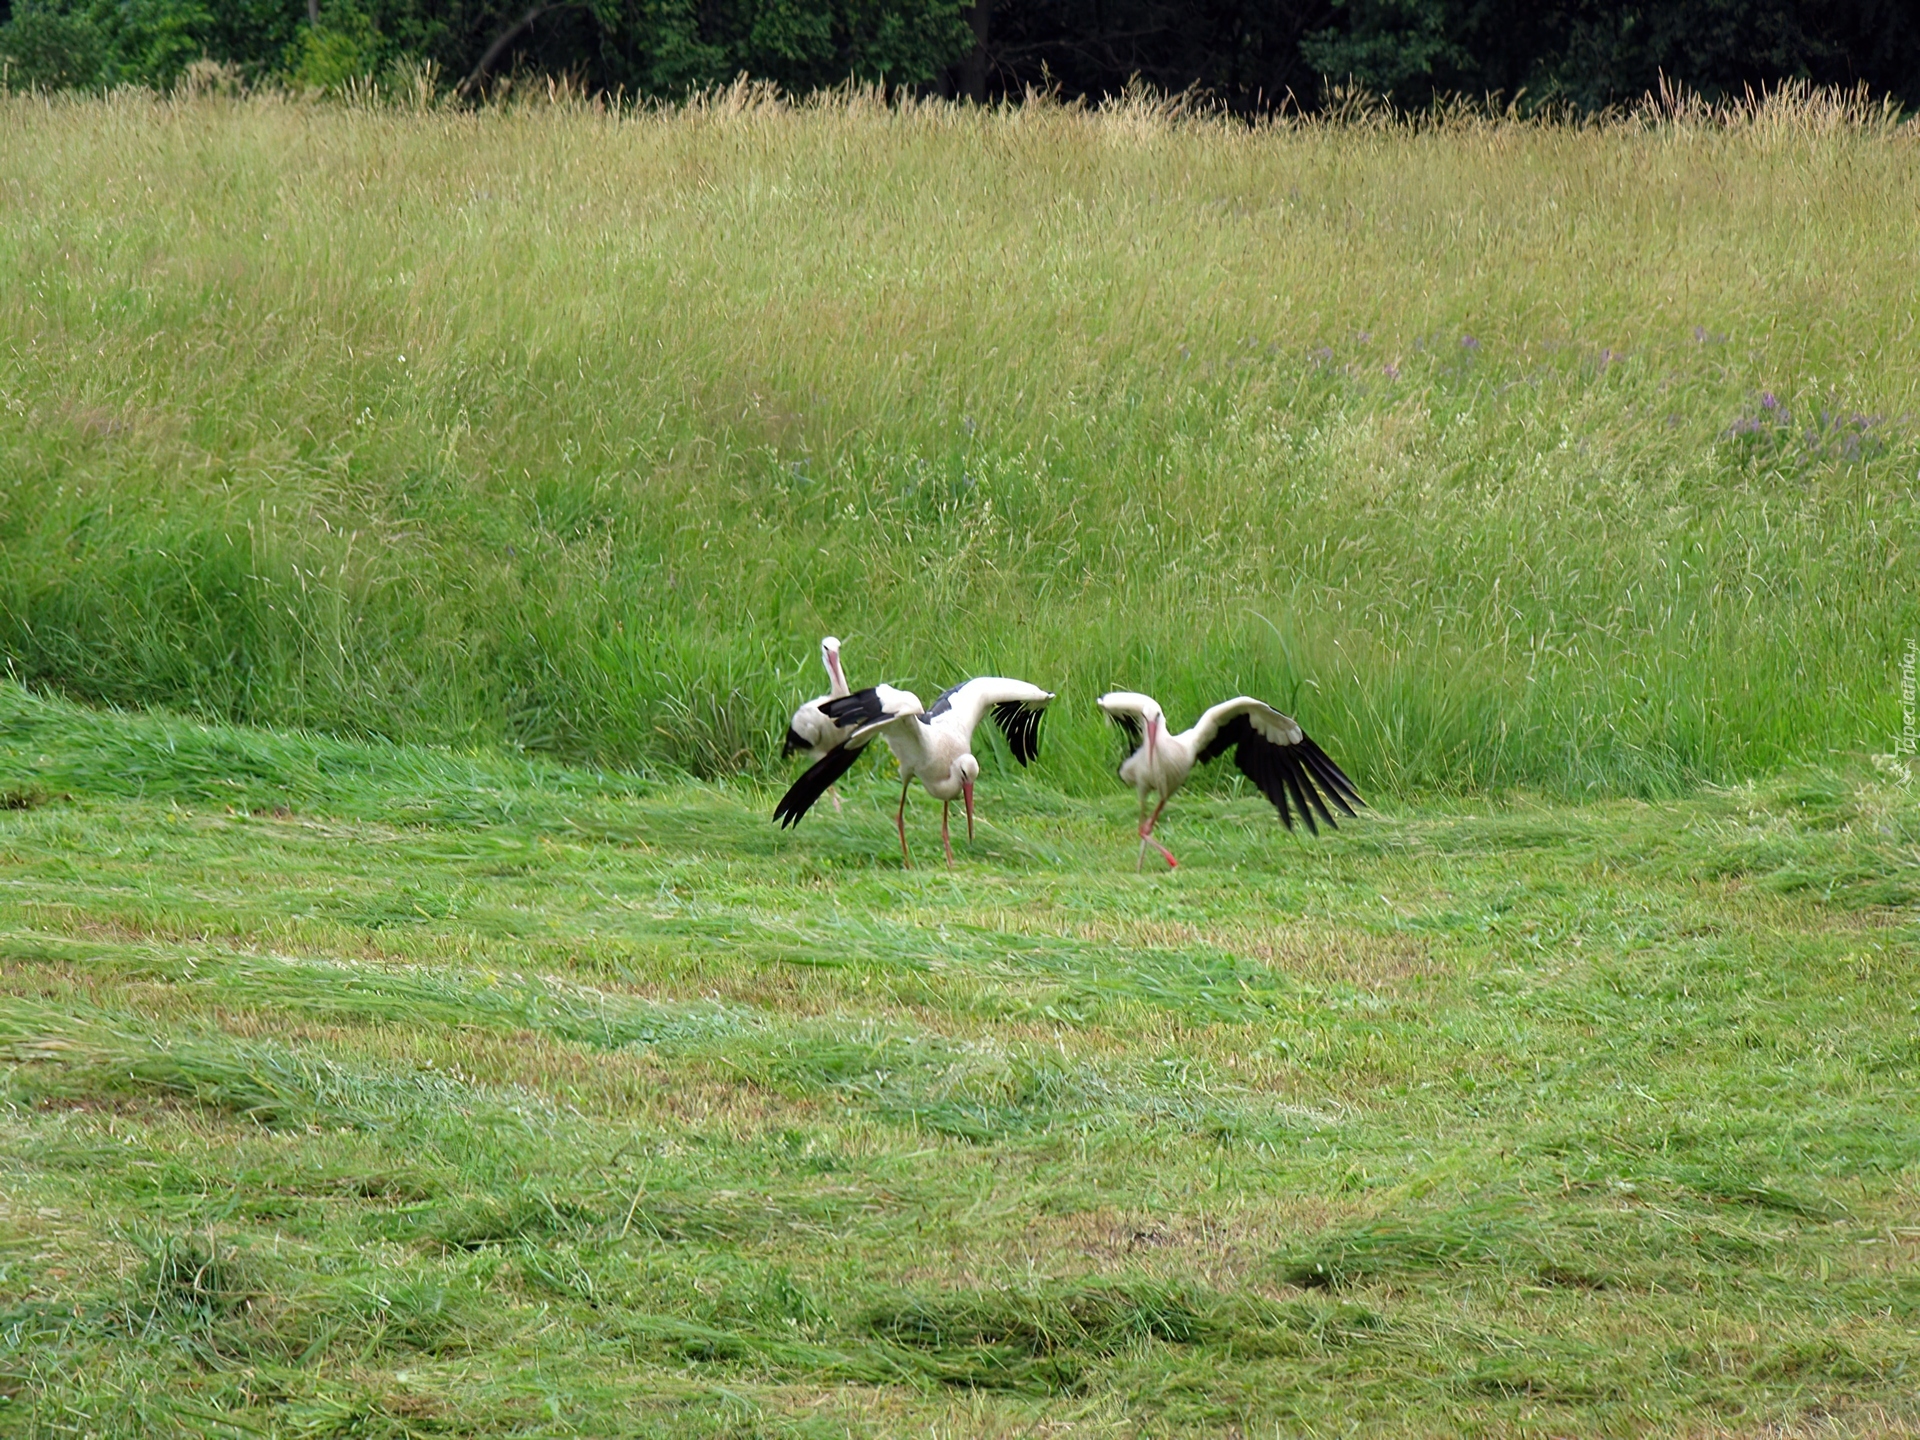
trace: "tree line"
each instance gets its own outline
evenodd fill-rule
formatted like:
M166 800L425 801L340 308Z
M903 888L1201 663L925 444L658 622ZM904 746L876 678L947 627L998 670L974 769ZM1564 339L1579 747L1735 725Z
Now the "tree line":
M449 85L478 96L518 73L563 74L590 91L670 99L749 75L796 94L853 81L987 102L1035 88L1096 101L1137 81L1166 92L1194 91L1242 115L1321 107L1357 90L1418 111L1447 96L1586 112L1634 101L1666 82L1715 99L1794 81L1860 87L1920 110L1920 9L1906 0L1676 0L1640 5L1584 0L855 0L0 0L0 82L12 88L104 88L129 83L168 87L196 60L220 61L250 81L327 89L427 64Z

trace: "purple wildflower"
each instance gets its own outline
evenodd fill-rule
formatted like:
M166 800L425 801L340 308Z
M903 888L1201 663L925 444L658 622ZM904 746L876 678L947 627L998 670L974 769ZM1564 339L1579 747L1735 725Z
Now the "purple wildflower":
M1770 391L1761 393L1760 402L1764 410L1773 411L1780 408L1780 403L1776 396Z
M1388 380L1396 380L1399 378L1400 370L1397 362L1390 362L1383 366L1383 373Z
M1474 337L1470 335L1464 335L1461 339L1460 344L1462 348L1471 351L1478 351L1481 347L1480 342Z

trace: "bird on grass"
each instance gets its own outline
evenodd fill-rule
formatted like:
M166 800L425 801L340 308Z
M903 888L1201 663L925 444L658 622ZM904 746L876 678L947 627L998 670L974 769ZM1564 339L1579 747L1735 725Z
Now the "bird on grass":
M1336 826L1327 800L1351 818L1354 804L1364 804L1352 782L1292 718L1257 699L1242 696L1209 708L1192 728L1179 734L1169 733L1162 708L1149 695L1118 690L1102 696L1097 703L1127 735L1129 750L1118 769L1121 780L1134 786L1140 798L1138 871L1150 843L1158 849L1171 869L1178 865L1172 853L1153 836L1154 827L1171 797L1187 779L1196 764L1212 761L1230 749L1239 768L1271 801L1290 830L1295 808L1316 835L1315 809L1331 828ZM1159 797L1149 816L1150 795Z
M981 768L971 749L974 729L990 713L1007 737L1013 756L1023 767L1038 755L1040 717L1055 695L1021 680L980 676L944 691L929 709L914 694L883 684L823 703L821 712L836 725L851 727L843 740L798 778L778 803L773 816L782 827L795 826L821 794L852 766L874 737L883 737L900 765L903 783L896 821L905 867L912 868L903 813L911 784L917 777L931 797L942 801L941 837L949 869L953 864L949 822L951 801L962 797L971 841L974 821L974 785Z
M854 726L841 727L827 717L822 708L826 702L851 694L841 663L841 640L829 634L820 641L821 660L830 681L828 693L807 702L793 714L783 747L782 759L802 750L816 763L840 744ZM835 792L832 797L836 813L842 807L839 797Z

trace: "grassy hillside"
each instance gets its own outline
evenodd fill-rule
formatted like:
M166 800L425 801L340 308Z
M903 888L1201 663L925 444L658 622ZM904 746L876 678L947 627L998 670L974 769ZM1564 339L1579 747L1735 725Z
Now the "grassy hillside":
M1824 772L1677 801L1390 810L1315 843L1287 836L1255 802L1187 796L1165 824L1182 869L1136 878L1125 795L1094 806L995 783L959 871L898 869L888 784L856 776L844 813L784 836L748 784L644 791L581 771L80 711L1 689L0 717L0 1433L32 1436L1503 1434L1886 1435L1920 1431L1920 1038L1913 920L1920 807L1909 785Z
M934 689L971 670L1011 671L1062 690L1046 774L1082 792L1107 783L1108 744L1085 702L1111 684L1147 686L1178 712L1245 687L1290 705L1374 793L1520 784L1559 792L1646 793L1888 746L1898 648L1920 629L1916 405L1920 150L1911 131L1805 99L1743 115L1573 129L1474 121L1244 130L1131 108L1100 114L744 104L617 116L564 107L459 115L121 95L102 101L0 97L0 637L16 676L87 698L407 740L506 742L580 761L717 775L767 764L824 629L846 636L853 674Z

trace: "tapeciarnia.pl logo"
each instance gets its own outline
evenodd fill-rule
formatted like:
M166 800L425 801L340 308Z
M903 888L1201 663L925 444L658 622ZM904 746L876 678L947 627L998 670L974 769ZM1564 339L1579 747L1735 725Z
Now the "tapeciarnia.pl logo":
M1895 738L1895 757L1913 757L1916 753L1916 661L1920 656L1920 642L1910 636L1906 643L1900 669L1900 696L1902 715L1901 731Z

